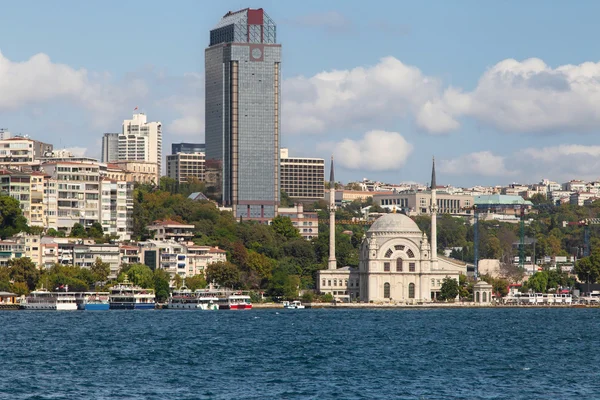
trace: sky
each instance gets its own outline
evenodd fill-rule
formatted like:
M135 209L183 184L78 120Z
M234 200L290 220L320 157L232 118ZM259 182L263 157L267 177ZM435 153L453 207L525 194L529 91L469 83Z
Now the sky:
M336 179L346 182L367 178L391 183L410 182L427 183L431 175L431 158L435 156L438 185L464 186L534 183L544 178L562 182L572 179L600 179L600 145L597 140L600 126L600 23L600 2L594 1L430 1L250 1L142 0L89 2L24 0L3 3L0 42L0 127L79 153L99 158L103 132L120 132L122 120L131 118L135 107L147 114L149 120L163 122L163 154L169 154L171 142L204 142L204 49L208 44L209 32L225 13L248 7L261 8L276 22L278 42L282 44L282 146L290 148L290 155L328 158L333 154L336 161Z

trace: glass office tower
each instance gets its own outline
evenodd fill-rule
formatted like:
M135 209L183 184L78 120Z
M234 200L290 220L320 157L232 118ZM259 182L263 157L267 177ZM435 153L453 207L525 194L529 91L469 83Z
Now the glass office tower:
M281 46L276 43L276 25L262 9L246 9L227 13L210 33L210 45L205 51L205 83L206 175L207 193L233 209L236 217L266 220L275 217L280 194L279 181L280 78Z

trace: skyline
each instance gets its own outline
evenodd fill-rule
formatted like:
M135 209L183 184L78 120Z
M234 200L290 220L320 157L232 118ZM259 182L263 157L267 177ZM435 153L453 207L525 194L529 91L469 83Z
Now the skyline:
M117 132L123 120L131 118L136 106L152 121L162 121L165 151L172 142L204 142L204 51L212 28L226 12L246 8L263 8L278 25L278 40L283 46L282 79L282 147L288 147L292 156L336 157L337 176L343 181L360 181L363 177L391 183L406 181L428 182L431 156L436 155L439 183L461 186L533 183L545 178L561 182L573 179L599 179L594 172L600 165L600 148L592 138L600 123L594 104L600 92L600 66L587 39L599 33L593 17L600 5L593 2L554 4L550 7L540 1L481 5L469 0L456 5L435 1L419 4L386 2L364 9L357 1L291 4L271 1L216 4L181 1L167 6L157 1L106 2L101 4L71 4L63 9L44 3L26 1L4 6L3 30L13 33L0 42L0 126L11 131L100 158L101 139L104 132ZM24 14L30 23L22 24Z

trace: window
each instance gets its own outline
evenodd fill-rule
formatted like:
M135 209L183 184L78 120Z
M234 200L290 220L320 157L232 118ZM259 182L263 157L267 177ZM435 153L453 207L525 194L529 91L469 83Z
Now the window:
M434 287L435 285L435 279L431 279L431 286Z
M385 262L384 265L384 272L389 272L390 270L390 264L389 262Z
M396 261L396 272L402 272L403 270L403 260L400 258L399 257Z
M415 297L415 285L414 283L410 283L408 288L409 296L407 296L411 299L414 299Z
M390 284L386 282L385 284L384 282L384 298L390 298Z
M325 287L326 285L326 280L324 279L322 279L322 286Z
M331 280L328 280L328 286L331 287Z
M484 291L482 294L482 302L487 302L487 293Z
M409 272L415 272L416 270L416 263L412 262L410 263L409 264Z
M333 282L333 286L337 286L337 279L334 279Z
M385 254L385 257L388 258L392 255L393 251L390 249L389 248Z
M405 248L405 246L401 245L396 245L393 247L397 250L404 250Z
M410 249L408 249L407 252L406 252L409 258L414 258L414 254L412 250Z

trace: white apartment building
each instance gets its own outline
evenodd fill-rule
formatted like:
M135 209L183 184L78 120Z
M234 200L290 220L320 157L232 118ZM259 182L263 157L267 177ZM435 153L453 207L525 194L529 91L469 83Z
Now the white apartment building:
M118 161L143 161L157 164L157 177L156 181L158 183L162 169L162 124L159 122L147 122L147 118L145 114L141 113L133 114L132 120L124 120L121 133L118 137Z
M324 159L318 158L290 157L287 147L280 149L280 182L281 190L285 192L290 198L305 200L316 200L323 199L324 195Z
M0 139L0 166L3 166L11 168L20 168L26 166L40 165L40 159L46 154L53 152L53 145L37 141L26 137L15 136L4 139Z
M188 182L188 180L194 178L200 181L205 181L205 153L201 152L197 152L195 153L181 153L169 155L167 157L167 176L175 180L180 183Z
M110 235L117 235L120 240L130 240L133 229L133 223L132 219L133 209L133 183L129 182L104 179L101 182L101 204L100 217L104 233Z
M572 180L563 184L562 183L562 188L564 191L575 192L581 192L586 191L586 186L587 186L586 182L579 180Z

